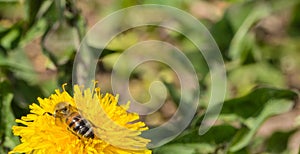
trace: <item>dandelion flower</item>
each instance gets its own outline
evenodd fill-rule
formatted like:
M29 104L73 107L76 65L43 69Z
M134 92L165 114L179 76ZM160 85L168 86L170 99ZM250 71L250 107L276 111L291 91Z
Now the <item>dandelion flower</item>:
M21 125L12 127L14 135L21 137L21 144L17 145L10 153L63 153L71 154L75 153L114 154L151 154L151 150L146 149L146 145L151 141L140 136L141 132L148 129L144 123L140 121L138 123L139 115L135 113L129 113L126 111L129 107L129 103L124 106L118 106L118 97L110 94L100 95L100 88L87 89L83 90L77 85L74 86L74 94L73 98L68 92L65 91L63 84L63 91L58 90L48 98L38 98L39 105L33 103L30 107L30 113L15 121ZM81 115L97 126L94 131L95 131L96 138L88 138L80 137L69 130L68 131L67 125L62 122L58 122L57 118L46 113L54 113L55 105L61 102L66 102L82 111ZM96 113L102 111L104 113Z

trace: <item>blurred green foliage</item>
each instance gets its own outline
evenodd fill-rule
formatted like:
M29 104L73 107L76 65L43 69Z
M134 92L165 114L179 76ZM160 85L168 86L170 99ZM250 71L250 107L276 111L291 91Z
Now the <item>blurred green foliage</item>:
M198 76L201 89L201 95L199 111L189 127L174 140L163 146L153 149L154 153L160 154L171 153L199 154L218 153L288 153L293 151L288 145L290 137L297 132L298 126L279 132L272 132L269 137L255 135L267 119L275 115L280 115L297 109L296 99L300 88L300 43L300 0L256 0L248 1L242 0L212 1L180 0L168 1L149 0L121 1L92 1L86 2L71 0L15 1L6 1L0 1L0 145L0 153L6 153L19 143L18 138L12 135L11 128L15 124L14 120L28 113L28 105L35 101L39 97L47 97L64 83L71 85L72 66L77 48L88 29L97 21L109 14L119 9L140 4L159 4L172 6L189 12L207 26L219 46L226 64L227 82L227 90L226 99L217 123L205 134L199 137L198 130L210 96L210 81L209 70L204 59L193 44L183 36L175 32L157 27L140 27L121 34L110 43L99 61L97 78L100 82L103 91L111 91L109 76L114 63L123 50L141 41L153 39L166 41L181 49L190 60L194 66ZM146 92L152 80L162 80L169 92L168 99L176 106L181 96L179 94L180 87L175 73L167 67L157 64L148 63L137 68L131 77L131 92L136 99L142 102L149 100L149 96ZM151 116L157 117L155 124L152 120L146 121L152 128L168 120L167 113L161 110ZM94 51L99 50L91 44L90 49ZM67 86L67 90L71 90L71 86Z

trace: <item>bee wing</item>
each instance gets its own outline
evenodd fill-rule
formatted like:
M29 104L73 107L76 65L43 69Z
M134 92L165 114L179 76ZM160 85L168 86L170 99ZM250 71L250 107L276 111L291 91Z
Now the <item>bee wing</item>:
M105 141L114 146L125 149L135 150L139 150L146 149L146 145L151 141L140 136L141 132L140 130L132 130L120 125L116 123L111 119L100 105L98 96L89 89L87 89L82 93L79 86L74 86L74 98L78 109L82 116L89 120L94 126L94 132L97 137Z

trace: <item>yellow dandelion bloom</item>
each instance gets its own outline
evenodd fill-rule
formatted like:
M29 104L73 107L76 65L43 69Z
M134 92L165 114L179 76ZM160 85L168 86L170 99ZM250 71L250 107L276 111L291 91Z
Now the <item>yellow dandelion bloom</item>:
M149 150L145 147L150 140L140 137L141 132L148 129L144 122L137 122L139 115L134 113L129 113L126 111L129 107L129 103L125 106L117 106L118 98L110 94L101 95L99 88L81 90L79 86L75 84L74 89L74 97L70 96L68 92L66 92L63 85L63 91L58 90L48 98L38 98L39 105L33 103L33 104L28 107L31 109L28 115L16 120L16 122L22 124L19 126L13 126L13 134L21 137L21 143L8 153L31 153L35 154L46 153L51 153L86 154L151 154L151 150ZM81 115L96 126L94 129L96 138L88 138L80 137L73 132L62 122L58 122L57 118L47 113L54 113L55 107L59 102L66 102L82 111Z

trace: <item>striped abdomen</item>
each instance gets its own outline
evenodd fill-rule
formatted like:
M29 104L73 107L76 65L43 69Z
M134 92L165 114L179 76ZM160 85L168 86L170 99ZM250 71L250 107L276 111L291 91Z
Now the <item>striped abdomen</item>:
M94 138L95 135L94 134L92 126L89 121L85 119L77 112L72 112L68 118L66 118L66 123L68 124L68 128L74 133L80 137L83 137L81 136L88 138Z

